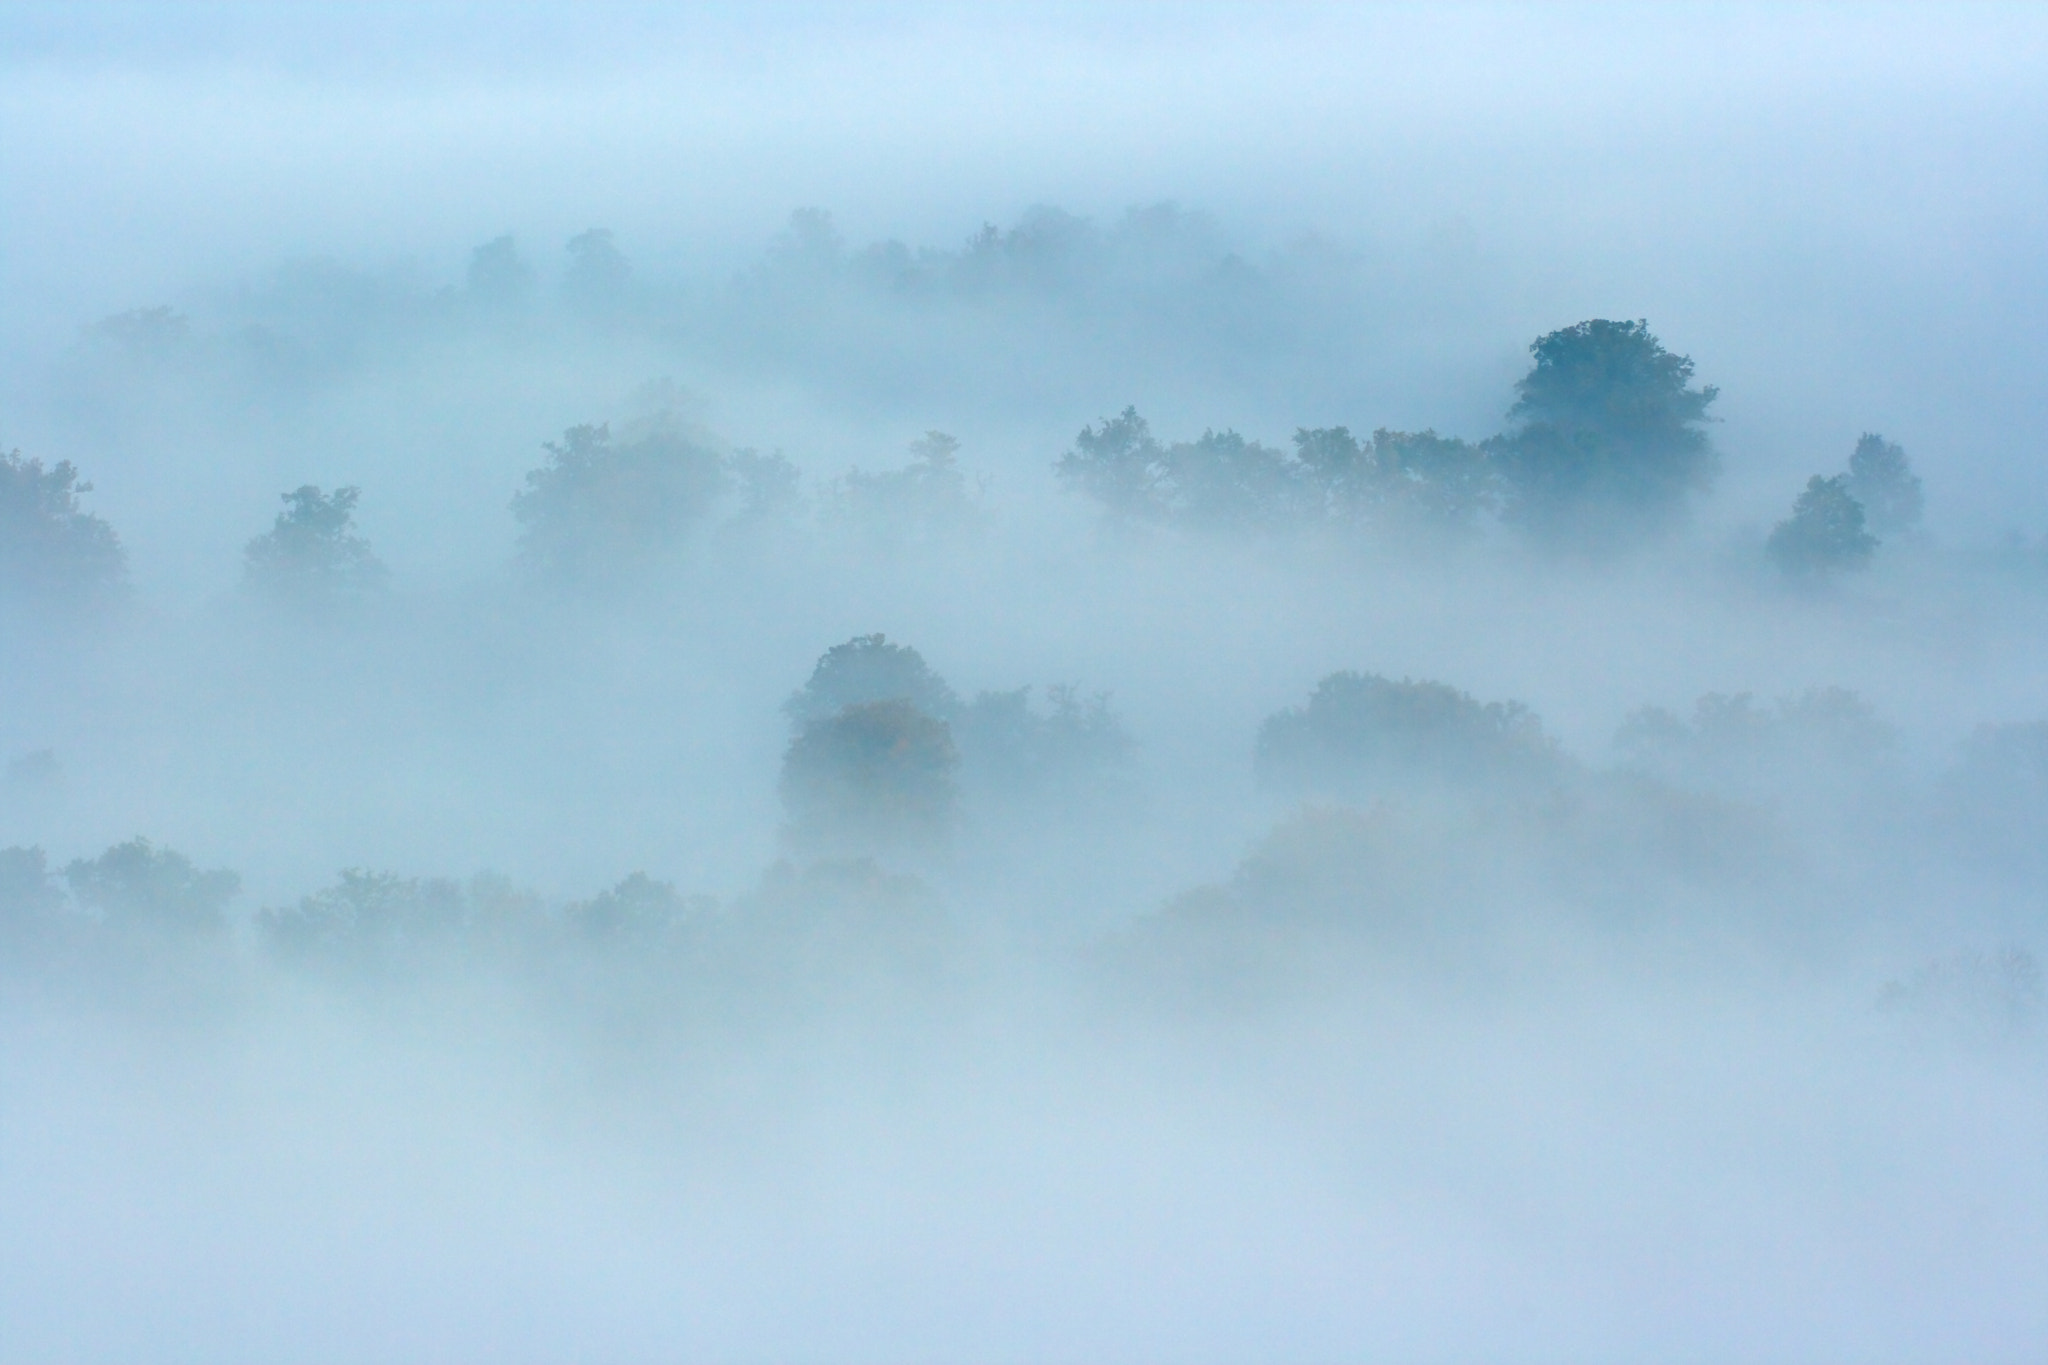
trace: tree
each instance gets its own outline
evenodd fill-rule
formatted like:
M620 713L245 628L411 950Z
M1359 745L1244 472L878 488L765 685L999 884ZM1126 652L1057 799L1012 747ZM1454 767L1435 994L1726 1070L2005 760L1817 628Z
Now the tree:
M848 705L830 717L807 722L786 751L779 787L795 839L812 847L921 847L942 842L956 820L958 755L948 725L901 698Z
M1666 350L1644 323L1594 319L1550 333L1531 344L1535 365L1517 385L1518 397L1508 416L1521 427L1488 443L1506 487L1508 518L1544 539L1600 543L1665 528L1682 516L1689 496L1709 488L1717 462L1702 427L1718 389L1690 387L1694 362Z
M1304 707L1287 709L1266 719L1259 730L1254 767L1262 783L1281 790L1350 796L1414 786L1461 785L1489 779L1541 777L1558 766L1557 751L1535 715L1518 702L1484 703L1440 681L1392 680L1380 675L1340 672L1322 679Z
M62 896L52 882L44 851L39 847L0 847L0 935L33 927L38 922L56 913L62 907Z
M1865 530L1864 508L1850 492L1847 475L1829 477L1813 476L1793 506L1792 516L1775 527L1766 542L1766 552L1785 574L1795 577L1812 577L1836 571L1866 567L1879 542Z
M901 469L867 473L857 468L848 471L834 486L830 511L842 520L890 540L969 524L976 515L976 505L957 458L960 441L945 432L932 430L910 445L911 462Z
M915 648L889 643L882 633L856 637L832 648L819 658L808 681L784 703L783 711L799 728L831 717L850 706L883 701L904 701L926 715L948 721L959 711L959 702L952 690L928 665Z
M1084 429L1054 467L1062 481L1096 500L1112 516L1133 520L1173 523L1209 530L1243 530L1284 525L1311 513L1316 495L1298 460L1230 430L1206 431L1199 439L1161 446L1135 408L1127 407L1121 415Z
M533 272L520 255L513 237L505 234L472 250L466 274L466 292L473 302L491 309L509 309L525 302L532 291L534 282Z
M1206 432L1196 441L1176 443L1165 451L1161 461L1160 491L1169 514L1184 524L1211 530L1246 530L1278 527L1299 521L1309 508L1308 493L1298 467L1286 454L1228 430Z
M587 307L600 308L615 306L625 294L631 275L630 265L617 247L610 230L593 228L569 239L566 245L570 263L563 281L563 288L570 298Z
M112 597L125 586L126 556L111 526L80 508L79 495L91 491L68 460L46 469L40 460L24 459L18 451L0 452L0 594L25 600L75 602Z
M140 837L110 848L94 860L74 860L64 871L71 891L80 904L99 913L110 928L182 937L217 937L225 932L224 906L240 890L240 877L226 869L199 871L188 858L170 849L160 849Z
M679 548L693 529L706 519L729 483L721 456L662 414L615 444L607 423L568 428L560 443L546 442L547 462L525 475L525 486L512 500L513 513L522 526L517 553L523 565L538 576L560 582L589 584L616 580Z
M1468 530L1497 500L1494 472L1486 451L1460 439L1439 436L1433 429L1415 433L1379 428L1365 444L1343 427L1297 430L1294 440L1296 464L1320 511L1334 518L1380 528L1445 531Z
M1116 417L1102 420L1100 428L1087 426L1077 435L1073 448L1056 462L1055 472L1063 482L1093 498L1111 515L1143 520L1163 518L1167 510L1162 488L1167 479L1161 448L1135 407L1128 407Z
M1896 536L1918 527L1924 510L1924 494L1921 480L1913 473L1904 449L1874 433L1863 434L1850 458L1848 469L1848 491L1862 507L1870 530L1882 536Z
M287 509L277 515L272 530L250 541L245 550L245 578L253 588L276 596L304 601L328 602L373 591L384 586L388 573L365 539L354 531L353 514L361 495L358 487L342 487L329 494L310 484L280 496Z
M1013 794L1050 791L1071 792L1079 783L1098 782L1127 765L1135 745L1103 693L1084 695L1074 686L1057 684L1045 688L1045 709L1033 708L1029 686L1011 691L983 691L962 711L956 728L968 776Z

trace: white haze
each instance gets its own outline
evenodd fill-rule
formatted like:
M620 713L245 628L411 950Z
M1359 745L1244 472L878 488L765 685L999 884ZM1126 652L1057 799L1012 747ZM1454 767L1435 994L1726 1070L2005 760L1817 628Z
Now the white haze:
M0 849L41 847L55 872L137 836L242 879L224 944L128 938L71 903L0 939L0 1360L2034 1361L2048 1345L2047 731L1979 730L2048 721L2048 529L2043 14L2030 8L23 6L0 13L0 451L75 464L128 552L130 595L98 615L0 617ZM1537 336L1588 318L1642 319L1712 385L1720 480L1668 542L1610 557L1543 553L1494 520L1452 545L1116 525L1052 473L1077 432L1134 404L1166 441L1229 428L1282 448L1300 426L1499 433ZM1044 789L969 776L951 839L850 860L804 845L778 795L791 696L828 648L875 631L915 648L959 695L1062 684L1109 695L1130 759ZM801 508L751 523L730 499L672 556L602 593L539 591L516 568L512 495L569 427L601 421L786 456L803 474ZM1307 799L1254 777L1259 726L1341 669L1427 680L1530 707L1560 750L1543 781ZM1927 486L1927 524L1819 590L1785 582L1764 544L1810 475L1837 472L1864 431L1901 443ZM337 613L279 611L245 584L245 548L299 485L362 488L356 523L390 573L386 590ZM461 881L474 921L369 964L293 959L263 927L348 869ZM934 429L958 437L964 503L879 511L847 493ZM577 908L639 871L702 901L654 938L585 941ZM1751 693L1748 739L1719 749L1706 727L1649 755L1616 742L1632 713ZM631 283L596 303L574 291L565 241L610 229ZM533 281L499 298L465 280L474 249L510 233ZM1854 744L1801 726L1800 698L1835 687L1868 705ZM966 244L988 223L1015 248L983 278Z

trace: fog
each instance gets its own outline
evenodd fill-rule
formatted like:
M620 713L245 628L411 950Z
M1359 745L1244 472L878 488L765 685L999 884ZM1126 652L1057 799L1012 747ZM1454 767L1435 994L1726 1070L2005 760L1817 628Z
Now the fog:
M2031 8L18 6L0 18L0 1234L0 1360L2037 1360L2048 1341L2048 694L2041 63L2048 23Z

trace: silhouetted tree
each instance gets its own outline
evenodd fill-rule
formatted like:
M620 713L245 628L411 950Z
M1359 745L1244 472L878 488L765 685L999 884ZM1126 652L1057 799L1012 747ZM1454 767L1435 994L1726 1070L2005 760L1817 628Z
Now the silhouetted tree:
M1560 758L1537 717L1518 702L1484 704L1442 682L1389 679L1379 675L1339 672L1321 680L1305 707L1289 708L1266 719L1258 734L1255 765L1260 781L1279 790L1349 795L1410 786L1455 785L1487 780L1540 777L1555 771Z
M1205 432L1199 439L1163 446L1152 436L1148 423L1131 407L1117 417L1084 429L1054 467L1063 482L1097 501L1112 517L1170 523L1211 530L1244 530L1282 526L1316 514L1319 494L1297 460L1230 430Z
M519 253L513 236L505 235L477 247L471 254L466 276L466 291L472 302L494 309L509 308L525 302L533 290L534 274Z
M523 566L541 577L572 584L615 580L680 547L690 532L707 518L729 482L725 464L717 453L685 434L673 421L662 417L615 444L607 424L570 427L560 443L547 443L548 461L525 476L526 487L514 496L511 507L522 528L518 553Z
M617 247L610 230L593 228L569 239L566 245L570 263L563 281L563 288L570 298L587 307L605 307L615 305L624 295L631 276L631 267Z
M1045 708L1033 708L1030 687L1001 692L983 691L961 713L956 728L967 775L1015 793L1072 788L1078 783L1107 776L1129 763L1135 744L1111 708L1107 694L1085 695L1071 685L1055 685L1045 688Z
M952 718L959 709L958 699L948 685L932 671L916 648L888 643L883 633L855 637L828 650L817 662L809 680L784 703L783 711L799 728L835 715L848 706L900 699L925 714L944 720Z
M1924 494L1921 480L1913 473L1904 449L1873 432L1862 435L1848 463L1848 491L1862 507L1870 530L1884 537L1908 532L1919 525L1924 509Z
M1415 433L1376 429L1369 443L1361 443L1344 427L1298 430L1294 439L1297 465L1319 511L1334 518L1378 528L1447 531L1469 530L1498 500L1496 477L1486 451L1460 439L1443 437L1432 430Z
M1097 501L1111 515L1144 520L1161 520L1169 509L1162 488L1166 481L1164 453L1135 407L1127 407L1118 417L1103 420L1100 427L1087 426L1077 436L1073 447L1054 466L1060 480Z
M778 452L764 455L752 449L741 449L728 456L724 464L738 496L737 521L754 523L794 514L802 506L801 474L795 465Z
M1536 535L1550 540L1600 543L1667 527L1681 516L1691 495L1709 488L1717 463L1702 427L1718 389L1690 387L1694 362L1666 350L1644 323L1593 319L1546 335L1530 346L1536 364L1517 386L1518 398L1509 415L1521 428L1488 443L1507 490L1507 517Z
M373 553L367 540L354 532L353 515L361 490L347 486L325 495L317 486L307 485L280 496L287 509L277 515L272 530L252 540L245 549L245 576L251 587L276 596L298 600L329 601L383 587L388 571Z
M0 452L0 595L31 601L70 602L105 598L120 591L125 582L126 559L117 537L108 523L80 509L79 495L92 490L67 460L46 469L39 460L24 459L18 451Z
M1183 524L1206 529L1243 530L1279 527L1299 522L1310 509L1308 491L1297 464L1284 453L1226 430L1208 431L1195 441L1176 443L1165 450L1160 460L1161 476L1157 486L1169 515Z
M48 918L62 910L62 894L52 881L45 854L41 847L0 847L0 944L32 931Z
M214 937L225 933L224 905L240 890L240 877L225 869L202 871L175 850L155 848L147 839L138 838L110 848L94 860L74 860L64 871L72 894L83 907L99 913L110 928L182 937Z
M887 538L903 538L970 524L977 510L957 458L958 439L934 429L910 445L911 462L901 469L867 473L856 468L848 471L834 486L828 510L841 521Z
M801 843L816 847L922 847L942 842L956 821L958 755L948 725L903 699L850 704L829 717L806 723L784 756L780 790L793 836Z
M1809 577L1839 570L1862 568L1867 565L1879 542L1865 530L1864 507L1850 494L1847 475L1829 477L1813 476L1794 505L1791 517L1774 528L1766 543L1766 552L1784 573L1797 577Z

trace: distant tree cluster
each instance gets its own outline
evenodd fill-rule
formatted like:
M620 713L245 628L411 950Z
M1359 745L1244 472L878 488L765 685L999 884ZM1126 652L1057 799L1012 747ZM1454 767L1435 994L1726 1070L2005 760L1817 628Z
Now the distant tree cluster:
M93 859L76 859L63 868L61 887L41 848L0 848L0 921L6 921L14 938L53 926L67 911L114 934L160 942L200 943L221 940L227 932L226 906L240 892L240 877L224 869L201 870L182 854L138 838L112 847Z
M361 492L356 487L340 487L330 494L311 484L281 495L287 509L277 515L272 530L250 542L245 551L245 574L248 584L259 592L298 604L328 604L373 593L386 585L387 571L364 537L356 533L353 517Z
M1562 759L1535 714L1516 701L1484 703L1444 683L1340 671L1321 680L1304 706L1279 711L1261 724L1256 743L1255 769L1262 784L1283 792L1353 798L1408 790L1545 779L1559 772Z
M1693 362L1666 350L1642 323L1592 320L1545 335L1531 345L1536 364L1519 385L1509 431L1476 444L1454 437L1379 429L1363 442L1344 427L1299 430L1290 451L1275 450L1230 431L1205 433L1199 440L1163 444L1133 407L1082 432L1054 469L1065 483L1090 497L1114 517L1216 530L1282 529L1324 521L1398 531L1464 532L1493 512L1544 543L1604 546L1668 529L1680 521L1691 497L1710 488L1716 462L1703 428L1717 389L1691 387Z
M513 497L512 508L521 528L517 552L522 564L538 578L585 585L617 582L681 547L692 531L706 520L731 481L724 459L701 438L691 436L671 420L656 420L615 441L607 424L570 427L559 443L546 443L547 461L526 475L526 486Z
M962 779L985 794L1030 795L1068 793L1106 780L1128 759L1132 744L1101 693L1088 698L1066 685L1047 689L1049 713L1032 708L1029 689L982 693L966 705L915 649L874 634L850 639L821 655L809 679L783 705L796 731L782 765L781 791L793 836L803 845L871 848L942 844L960 817Z
M1632 712L1616 734L1615 747L1630 764L1674 779L1712 784L1763 779L1778 783L1795 776L1801 782L1866 770L1893 750L1897 738L1865 698L1844 688L1814 688L1765 706L1748 693L1709 693L1698 698L1689 720L1658 706Z
M46 468L40 460L26 459L18 451L0 452L0 599L11 598L19 602L70 605L117 595L126 583L126 557L118 538L107 522L81 509L79 496L91 490L68 460Z
M1807 579L1867 567L1880 543L1879 534L1895 538L1917 530L1925 504L1922 485L1902 448L1871 432L1861 436L1844 474L1811 477L1793 507L1791 516L1774 527L1765 547L1773 562L1789 577Z

